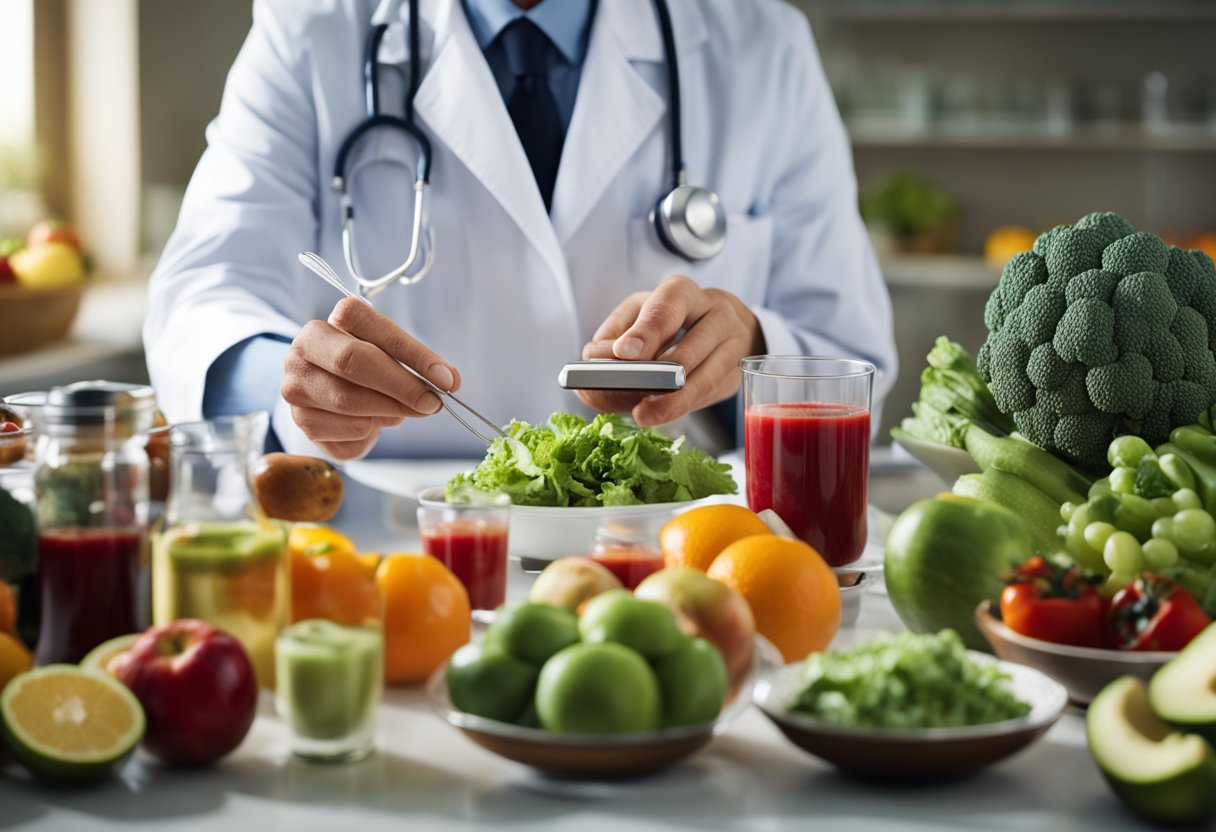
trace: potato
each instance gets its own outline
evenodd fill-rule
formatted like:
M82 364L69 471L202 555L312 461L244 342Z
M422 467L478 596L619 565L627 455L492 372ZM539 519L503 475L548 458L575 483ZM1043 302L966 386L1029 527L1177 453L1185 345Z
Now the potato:
M255 499L268 517L291 522L324 522L330 520L341 506L344 494L344 485L338 470L329 462L317 458L279 453L269 453L260 459L254 469L252 478Z

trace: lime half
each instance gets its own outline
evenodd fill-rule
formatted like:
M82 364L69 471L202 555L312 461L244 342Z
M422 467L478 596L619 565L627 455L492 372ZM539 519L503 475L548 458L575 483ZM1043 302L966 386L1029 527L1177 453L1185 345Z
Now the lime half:
M58 781L82 781L102 778L116 771L137 746L145 731L145 717L138 700L122 683L104 673L68 665L51 665L25 673L12 680L0 696L0 706L5 738L14 755L35 774Z
M114 676L116 667L111 665L114 660L128 652L142 633L131 633L110 639L102 643L89 652L80 662L80 668L87 670L102 670Z

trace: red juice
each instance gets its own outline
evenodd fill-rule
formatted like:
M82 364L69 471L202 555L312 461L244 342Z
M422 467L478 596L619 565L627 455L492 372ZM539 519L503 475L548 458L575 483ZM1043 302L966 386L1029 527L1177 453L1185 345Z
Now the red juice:
M38 583L41 606L41 623L36 652L36 664L78 663L90 650L106 640L138 630L137 593L143 542L143 534L131 529L96 528L92 529L50 529L39 535Z
M856 561L865 547L867 532L867 503L870 421L868 410L852 406L824 403L754 404L745 413L745 460L748 503L753 512L772 508L800 538L815 548L831 566L841 566Z
M507 527L483 526L475 521L456 520L424 531L421 538L424 551L437 559L450 569L466 588L472 610L494 610L505 602L507 569Z
M633 590L645 577L664 568L664 561L661 554L647 549L629 546L611 546L598 546L589 558L610 570L628 590Z

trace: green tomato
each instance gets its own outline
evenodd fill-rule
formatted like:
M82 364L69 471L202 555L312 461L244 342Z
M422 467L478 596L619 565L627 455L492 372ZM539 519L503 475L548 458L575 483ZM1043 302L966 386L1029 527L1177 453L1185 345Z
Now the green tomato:
M662 708L659 684L652 669L639 653L620 644L608 642L595 644L581 643L565 648L550 659L541 670L536 693L536 707L541 725L546 730L565 733L596 734L648 731L660 727Z

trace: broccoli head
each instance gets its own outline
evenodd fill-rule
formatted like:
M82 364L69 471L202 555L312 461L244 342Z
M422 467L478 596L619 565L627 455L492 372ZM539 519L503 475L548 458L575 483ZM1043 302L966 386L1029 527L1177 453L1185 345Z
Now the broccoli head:
M1032 249L1009 260L984 312L989 335L976 362L1001 411L1011 414L1020 432L1029 440L1093 472L1107 471L1106 450L1111 439L1124 433L1138 434L1154 445L1164 442L1174 427L1192 422L1216 400L1216 267L1206 255L1165 245L1157 236L1137 230L1117 213L1103 212L1088 215L1073 225L1060 225L1039 236Z

